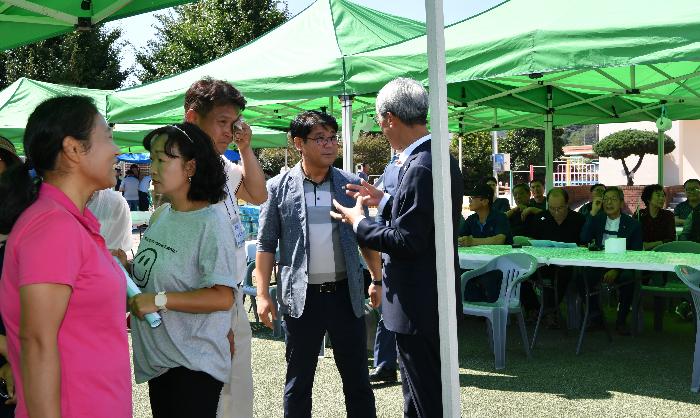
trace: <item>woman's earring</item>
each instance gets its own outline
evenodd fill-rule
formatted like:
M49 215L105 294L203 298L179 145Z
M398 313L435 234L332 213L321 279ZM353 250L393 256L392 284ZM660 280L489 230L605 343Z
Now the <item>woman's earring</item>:
M192 179L192 178L190 175L188 178L188 182L191 183Z

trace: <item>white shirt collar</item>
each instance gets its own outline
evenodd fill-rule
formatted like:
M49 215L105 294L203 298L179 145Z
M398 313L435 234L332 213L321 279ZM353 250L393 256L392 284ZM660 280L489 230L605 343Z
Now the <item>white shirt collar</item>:
M431 139L431 135L430 133L418 139L402 151L399 155L399 160L401 164L405 163L408 158L416 148L425 142Z

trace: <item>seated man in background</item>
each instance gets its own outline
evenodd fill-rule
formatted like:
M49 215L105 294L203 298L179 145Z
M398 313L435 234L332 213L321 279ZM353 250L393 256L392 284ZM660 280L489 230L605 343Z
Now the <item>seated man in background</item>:
M469 195L470 199L469 209L475 212L468 217L460 229L458 241L459 246L495 245L506 244L512 244L512 239L507 218L505 214L492 209L493 190L487 184L482 184L475 187ZM465 290L464 301L481 301L492 302L498 299L502 277L501 272L494 271L469 281Z
M642 231L643 246L644 250L650 250L664 243L671 242L676 240L676 235L674 215L671 211L664 209L666 197L663 187L657 183L644 187L641 198L646 207L638 211L635 216L641 225Z
M546 198L544 195L545 188L544 181L540 179L534 179L530 181L530 189L532 193L532 197L529 202L529 206L539 208L537 209L546 210Z
M589 243L593 241L601 248L609 238L626 238L626 249L642 251L643 247L641 228L639 222L628 215L621 213L621 209L624 203L624 195L622 190L616 187L608 187L602 199L596 197L593 201L590 213L587 217L581 233L581 243ZM591 288L598 285L601 281L609 285L618 284L619 304L616 325L616 331L621 335L631 335L626 326L626 317L630 308L634 289L633 276L633 271L629 270L598 268L587 268L585 278ZM600 313L600 307L598 303L598 298L594 297L590 300L591 305L589 309L590 313ZM602 325L602 316L599 320L592 325ZM597 216L602 209L606 216Z
M505 212L508 219L511 233L514 236L528 236L526 220L529 214L530 189L527 183L519 183L512 188L512 192L515 203L514 207Z
M497 211L506 213L510 208L508 199L504 198L499 198L497 192L498 180L494 177L488 177L484 179L484 183L491 187L493 191L494 196L493 197L493 201L492 208Z
M700 180L696 179L689 179L684 182L684 187L686 196L686 200L677 205L674 210L675 219L676 225L684 226L688 217L696 208L700 207Z
M559 188L552 188L547 195L547 210L528 218L528 236L534 239L555 241L580 244L581 231L585 221L585 217L569 208L569 196L565 189ZM549 278L557 277L556 284L556 298L547 288L544 294L545 306L554 306L560 304L572 276L573 267L542 266L539 270L541 276ZM526 310L539 309L539 304L529 282L524 282L521 288L521 300ZM548 326L556 326L557 318L547 317Z
M595 197L600 197L601 199L606 189L606 185L599 183L593 185L589 188L591 195L591 200L579 208L578 212L585 217L590 213L592 202Z

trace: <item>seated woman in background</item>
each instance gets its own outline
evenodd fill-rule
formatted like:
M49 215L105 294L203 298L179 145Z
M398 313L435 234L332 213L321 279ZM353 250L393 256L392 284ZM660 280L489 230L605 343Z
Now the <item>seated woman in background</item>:
M153 182L156 193L163 194L170 202L159 207L152 217L149 228L144 232L133 266L133 280L145 292L130 299L131 312L142 320L131 320L135 378L137 383L148 382L150 401L154 418L202 417L215 418L222 386L230 380L232 346L228 339L237 273L232 250L236 246L228 219L212 206L224 198L226 177L222 160L214 149L210 138L196 125L185 123L160 128L148 134L143 144L151 153ZM155 329L142 319L146 313L161 312L162 324Z
M642 232L643 246L644 250L650 250L666 242L671 242L676 240L675 220L672 212L668 210L664 209L666 197L663 187L657 184L645 186L642 193L641 198L646 207L642 209L635 215L641 224Z

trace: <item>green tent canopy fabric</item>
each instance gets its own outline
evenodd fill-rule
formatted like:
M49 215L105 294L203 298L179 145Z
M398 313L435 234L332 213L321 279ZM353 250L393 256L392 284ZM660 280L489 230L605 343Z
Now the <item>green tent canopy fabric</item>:
M76 26L86 26L127 17L190 2L193 0L92 0L88 1L72 0L0 0L0 50L6 50L63 34L75 30ZM81 8L82 3L89 6L87 11Z
M553 0L509 0L483 13L445 28L448 94L451 105L466 110L481 106L540 115L553 112L554 124L622 122L657 119L664 103L672 120L700 118L700 3L693 0L670 0L661 7L657 1L643 0L564 2ZM347 90L362 93L374 92L397 75L413 77L427 83L428 73L426 37L422 36L390 46L346 57Z
M265 114L270 119L283 119L281 112L287 122L281 125L288 127L288 114L304 109L334 106L332 98L346 93L345 82L347 76L344 63L345 56L396 43L425 33L425 27L422 23L376 11L344 0L318 0L285 23L246 45L216 60L191 70L144 85L118 91L108 97L108 119L117 123L169 123L181 119L185 92L192 83L206 76L229 81L245 95L248 101L245 117L255 113ZM281 126L270 123L264 126Z
M83 95L93 99L99 111L104 115L106 111L106 96L112 91L106 90L88 89L36 81L22 77L0 92L0 135L8 138L18 148L19 152L23 152L22 139L27 121L29 116L40 103L50 98L65 95ZM163 125L123 124L114 125L113 135L116 144L121 147L140 146L145 135L152 130ZM260 127L252 126L253 133L252 144L253 148L285 147L287 143L286 132ZM182 117L174 122L182 122Z

